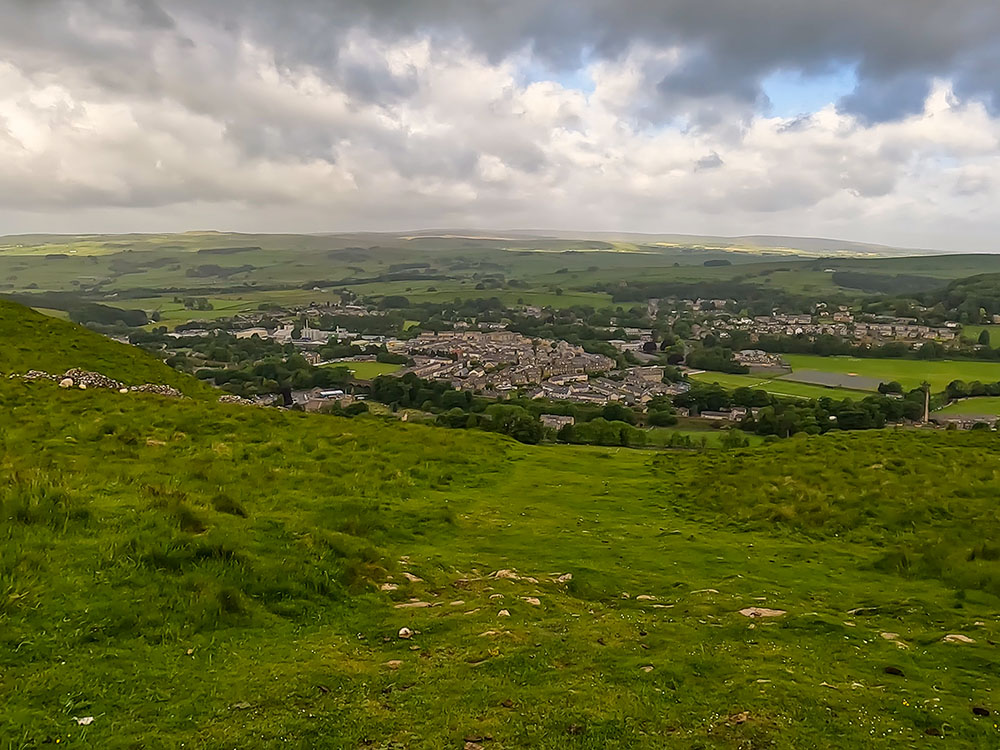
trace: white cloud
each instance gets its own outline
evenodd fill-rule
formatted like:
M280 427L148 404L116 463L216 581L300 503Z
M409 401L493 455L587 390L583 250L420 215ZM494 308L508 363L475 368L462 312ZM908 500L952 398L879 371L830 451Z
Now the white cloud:
M464 42L405 35L388 42L356 30L345 36L332 69L281 60L274 49L180 18L181 35L158 37L150 50L149 86L97 85L91 71L50 60L43 70L13 58L0 62L0 231L186 229L194 219L203 226L282 231L381 229L444 225L747 233L825 234L911 245L957 247L956 239L989 250L1000 220L989 208L1000 198L1000 122L979 102L957 100L947 80L937 80L921 113L869 126L831 106L798 121L762 116L727 96L656 98L648 83L680 63L681 51L636 43L622 57L594 62L588 70L594 90L578 91L554 81L524 81L522 73L529 56L523 49L492 63ZM667 120L645 116L655 106L673 113ZM119 44L130 42L109 29L107 39Z

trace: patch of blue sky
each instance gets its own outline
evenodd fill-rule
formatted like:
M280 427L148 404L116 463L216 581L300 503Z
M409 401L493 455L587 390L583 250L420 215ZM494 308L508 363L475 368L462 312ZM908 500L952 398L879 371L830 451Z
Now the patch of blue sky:
M779 70L766 77L762 82L762 87L771 103L764 114L786 118L791 118L816 112L828 105L837 101L854 90L857 84L856 66L852 64L840 64L824 72L813 74L795 70Z
M519 70L519 82L523 85L540 82L551 81L556 83L568 90L577 90L588 96L595 90L596 86L589 69L590 61L585 54L578 65L561 67L550 65L533 58Z

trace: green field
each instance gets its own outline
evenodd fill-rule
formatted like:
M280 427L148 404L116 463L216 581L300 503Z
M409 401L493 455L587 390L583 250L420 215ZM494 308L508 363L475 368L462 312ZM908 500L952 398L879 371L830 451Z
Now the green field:
M973 361L934 361L891 359L877 359L786 354L782 356L794 370L815 370L836 373L852 373L867 377L877 378L885 382L892 381L900 382L907 389L917 388L925 380L931 383L932 390L941 391L953 380L992 382L1000 381L1000 363Z
M708 447L715 448L721 446L721 439L724 433L722 429L690 429L682 427L674 428L651 428L646 431L649 441L647 446L654 448L668 445L671 434L679 434L689 437L694 443L695 447L701 446L703 439ZM765 441L763 437L755 434L747 433L742 433L749 440L751 448L760 445Z
M961 400L953 403L935 412L936 414L959 415L1000 415L1000 397L975 397Z
M336 363L336 365L344 365L350 368L355 377L364 380L369 380L381 375L386 375L394 373L401 369L403 365L375 362L349 362L345 363Z
M967 325L962 327L962 337L972 342L977 342L980 334L983 330L989 331L991 339L991 346L995 347L1000 345L1000 325Z
M326 747L431 750L454 747L596 750L606 748L800 748L995 747L998 742L996 654L1000 634L999 443L994 435L937 431L869 431L773 441L751 449L659 452L573 446L525 446L494 434L405 424L383 417L344 418L184 399L77 390L1 378L0 461L0 646L0 736L9 747ZM21 367L47 365L67 355L87 367L89 355L132 373L160 371L160 362L79 328L6 306L0 351ZM774 617L747 617L750 606L778 610Z
M806 399L816 399L827 397L840 400L847 398L859 399L864 397L865 393L854 390L799 383L772 378L762 378L757 375L746 375L711 372L707 371L690 375L691 379L707 383L716 383L728 389L747 387L766 391L775 395Z

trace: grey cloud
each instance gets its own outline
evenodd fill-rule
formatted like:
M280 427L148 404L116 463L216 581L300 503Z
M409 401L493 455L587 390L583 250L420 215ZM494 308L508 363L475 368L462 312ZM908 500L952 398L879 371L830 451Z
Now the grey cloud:
M65 52L81 63L123 65L141 77L150 35L175 35L182 41L181 21L195 19L235 38L250 38L273 51L279 64L307 63L337 78L340 43L352 29L361 28L384 39L420 33L451 41L462 38L493 62L524 48L558 69L574 69L587 59L617 57L638 41L655 46L679 45L690 53L678 70L649 82L651 96L728 97L751 106L761 102L761 79L777 70L823 71L833 63L857 64L860 76L858 90L841 102L841 106L870 120L894 118L918 108L918 94L933 76L954 78L960 92L1000 103L1000 79L995 74L1000 38L1000 4L992 0L844 0L826 3L779 0L555 0L487 0L483 3L457 0L298 0L281 4L267 0L112 0L13 0L0 39L41 61ZM408 94L398 81L381 79L366 69L339 71L340 80L354 86L358 95L374 99ZM87 29L72 25L83 14L97 22L138 32L137 44L86 39ZM141 85L155 84L155 77L146 76Z
M697 170L705 170L716 169L723 166L724 162L717 152L713 152L697 160L696 165L695 164Z

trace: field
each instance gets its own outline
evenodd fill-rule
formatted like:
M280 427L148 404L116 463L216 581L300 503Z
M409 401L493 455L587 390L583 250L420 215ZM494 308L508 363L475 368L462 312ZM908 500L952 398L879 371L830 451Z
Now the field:
M790 354L782 356L795 371L803 369L842 374L851 373L884 381L898 381L907 389L917 388L925 380L931 383L932 390L941 391L953 380L992 382L1000 381L1000 363L972 361L930 361L895 359L876 359L841 357L826 357Z
M746 375L711 372L694 373L690 377L694 380L707 383L716 383L728 389L746 387L763 390L776 395L804 399L817 399L825 397L841 400L847 398L860 399L866 394L847 389L805 384L776 378L763 378L757 375Z
M654 448L668 446L670 437L675 434L680 434L691 439L695 447L701 447L702 443L711 448L718 448L721 444L721 439L724 433L722 430L710 429L697 429L681 427L674 428L653 428L646 430L649 442L647 447ZM758 435L749 433L744 435L750 443L750 446L758 446L764 442L764 438Z
M890 747L919 742L927 730L945 733L952 747L988 747L1000 737L991 720L974 716L971 706L996 707L991 640L1000 637L997 563L964 562L989 537L981 510L995 496L994 439L937 434L848 435L794 441L736 453L671 453L568 447L526 448L482 434L191 404L163 408L111 395L5 386L17 406L5 418L6 464L15 481L3 491L4 575L16 597L6 602L2 734L30 745L55 738L91 746L272 746L460 746L466 737L492 736L494 747L582 748L679 746L796 748L835 735L844 747ZM853 477L840 465L858 455L875 455L895 469L857 468ZM785 610L775 620L751 621L737 611L750 605ZM974 644L943 643L948 633L966 634ZM889 549L872 546L889 535Z
M350 368L355 377L360 379L369 380L381 375L386 375L396 372L401 369L402 365L376 362L348 362L344 363L335 363L336 366L345 365Z
M991 339L991 346L995 347L1000 345L1000 325L965 325L962 329L962 337L972 342L977 342L979 336L983 330L989 331Z
M318 747L431 749L480 745L485 748L682 748L921 747L935 741L956 748L994 747L999 742L995 644L1000 638L1000 519L995 512L1000 446L994 435L935 431L873 431L769 442L750 449L659 452L571 446L529 447L486 433L411 425L377 417L346 418L79 389L2 378L0 419L0 586L1 736L9 747ZM50 329L17 349L18 367L92 353L133 372L160 364L60 321L42 318ZM0 334L0 352L19 339L18 310L12 306ZM777 610L757 619L740 613L751 607Z
M977 397L964 399L953 403L935 412L936 414L953 415L1000 415L1000 397Z

